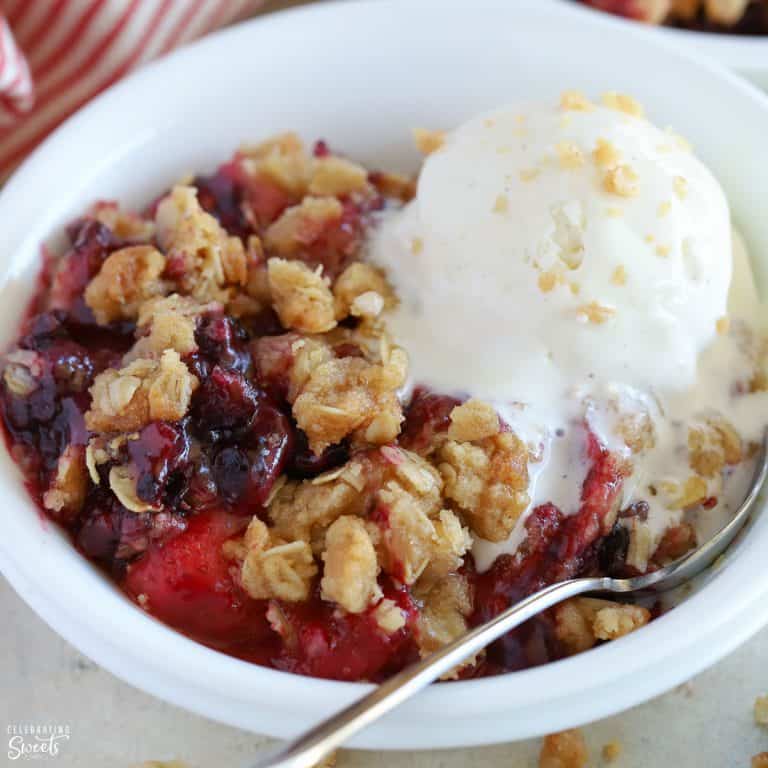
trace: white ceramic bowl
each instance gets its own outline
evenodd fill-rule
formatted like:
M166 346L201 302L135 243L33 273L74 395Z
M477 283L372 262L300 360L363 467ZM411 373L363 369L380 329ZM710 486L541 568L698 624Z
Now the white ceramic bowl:
M39 263L39 244L96 198L115 197L130 205L148 200L187 170L211 168L242 140L293 127L309 137L324 137L351 156L380 167L415 166L409 131L414 126L450 127L477 111L519 99L557 99L563 88L576 87L595 94L608 89L627 90L642 100L659 123L671 123L692 140L723 182L764 276L768 268L768 163L763 161L768 122L768 99L732 75L599 15L586 15L565 5L519 0L513 3L418 3L382 0L374 3L326 3L248 23L220 33L138 73L97 100L56 132L15 175L0 195L0 237L5 260L0 281L0 325L3 345L12 339ZM380 748L427 748L489 743L532 736L606 716L671 688L728 652L768 621L768 574L763 563L768 545L768 516L762 517L723 568L683 605L631 636L570 659L525 672L481 680L435 686L355 739L355 745ZM48 623L91 658L125 680L171 702L232 725L280 736L292 735L368 690L368 686L308 679L250 665L197 645L158 623L132 604L73 549L54 526L44 523L29 499L8 453L0 451L0 482L4 499L0 567L19 592Z
M710 57L714 60L732 69L768 91L768 36L757 37L710 33L646 25L614 17L615 23L622 24L630 23L641 29L644 33L664 38L672 45L684 50ZM593 15L602 12L581 4L578 9L583 13ZM573 0L554 0L559 3L574 4Z

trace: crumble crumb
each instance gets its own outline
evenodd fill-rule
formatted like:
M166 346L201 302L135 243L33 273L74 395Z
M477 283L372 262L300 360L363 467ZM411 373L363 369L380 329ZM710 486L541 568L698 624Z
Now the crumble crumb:
M3 372L3 380L9 391L18 397L27 397L39 388L39 379L43 376L44 368L43 360L39 353L30 350L16 349L5 356L5 368Z
M414 177L396 173L386 172L373 172L369 174L369 180L374 187L384 196L393 198L405 202L409 202L415 196L416 188L416 181Z
M483 439L477 443L448 440L438 450L439 469L445 484L445 497L457 503L474 532L483 538L495 542L502 541L509 536L517 520L529 503L528 489L527 449L513 432L505 432Z
M567 111L582 111L586 112L594 110L594 105L581 92L574 90L569 90L562 93L560 101L560 108Z
M595 324L602 324L613 318L616 314L616 309L593 301L581 306L577 311L577 317L580 321Z
M418 237L414 237L411 241L411 252L415 255L422 253L424 244L422 238Z
M268 262L268 277L274 308L284 327L307 333L323 333L336 326L336 322L333 295L330 289L328 280L322 276L321 267L313 270L302 261L288 261L278 258L271 258Z
M607 170L614 168L621 163L621 154L612 142L603 138L597 138L596 147L593 151L593 159L595 163L599 168Z
M453 408L450 415L450 425L448 431L449 439L464 442L484 439L499 433L500 429L500 421L496 410L488 404L473 398L460 405Z
M203 304L190 297L173 294L165 297L151 299L143 303L139 309L137 323L137 331L141 336L122 361L128 363L142 357L149 358L160 357L165 350L172 349L178 352L180 356L185 357L197 350L197 343L195 339L195 332L199 317L207 312L219 310L221 305L215 303Z
M241 581L248 594L255 599L268 599L275 598L291 602L302 602L308 600L311 583L318 570L309 544L304 541L283 542L279 539L273 539L267 526L255 516L248 527L244 540L246 551L241 570Z
M108 369L97 376L89 391L92 397L91 409L85 414L86 429L95 432L126 432L140 429L153 420L178 421L187 413L193 393L199 385L198 379L189 371L175 350L169 349L164 352L160 360L138 359L119 370Z
M754 718L756 723L764 726L768 726L768 695L759 696L755 699L754 706Z
M125 241L131 241L135 243L151 241L155 232L154 222L143 218L139 215L128 211L122 210L113 202L105 202L101 201L93 205L89 213L92 217L106 226L119 238Z
M629 534L629 544L626 559L626 564L637 569L638 571L643 572L647 571L648 561L651 555L652 535L650 527L648 524L636 518L633 518L630 525Z
M495 213L506 213L509 208L509 199L505 194L501 194L496 197L492 211Z
M625 268L623 265L619 265L613 270L611 277L611 283L618 286L622 286L626 284L627 280L627 273Z
M354 262L345 269L334 282L333 291L336 319L340 320L350 315L360 317L375 318L385 308L393 307L395 301L394 292L388 283L382 271L371 265L361 262Z
M566 279L562 269L557 267L541 272L538 277L537 282L539 290L543 293L549 293L559 286L566 284Z
M292 132L285 132L256 145L243 145L240 150L246 159L245 166L251 176L261 176L271 181L290 194L301 197L306 191L310 173L310 158L299 136Z
M402 611L393 600L386 598L381 600L374 610L374 618L380 629L389 635L393 634L403 628L406 624L406 620Z
M544 738L539 758L539 768L585 768L589 757L587 748L581 729L571 729L562 732L548 735Z
M651 617L650 612L643 607L595 598L574 598L561 603L555 610L555 630L557 637L570 654L580 653L591 648L599 641L608 641L618 639L647 624Z
M645 112L643 106L631 96L614 92L608 92L603 95L601 100L604 106L634 117L641 118L645 116Z
M443 145L445 141L446 135L444 131L431 130L420 128L413 129L413 136L417 148L423 155L428 155L440 149Z
M664 258L668 257L671 251L671 247L659 244L656 247L655 251L658 256Z
M730 318L726 315L725 315L718 318L716 322L716 332L720 335L727 335L730 329Z
M324 573L321 582L321 599L335 602L351 613L362 613L380 594L377 579L379 569L373 543L364 523L360 518L352 516L341 516L330 525L325 536L325 550L322 556L324 564Z
M229 236L216 218L202 209L197 197L197 191L194 187L178 185L158 205L155 218L158 243L166 255L167 263L166 274L170 274L182 293L189 294L200 301L225 300L229 298L229 287L244 286L247 281L247 263L245 249L239 237Z
M310 448L319 455L327 446L337 443L349 435L355 443L384 444L396 439L404 415L396 392L406 379L407 357L401 349L393 348L387 361L377 364L358 357L350 357L326 360L312 370L293 403L293 413L299 427L306 432Z
M604 761L609 763L614 762L620 757L623 751L623 748L621 743L617 741L612 741L607 743L602 747L601 754Z
M337 198L329 196L306 196L299 204L287 208L276 221L269 226L264 235L264 245L279 256L285 257L296 256L306 245L315 241L330 223L338 221L342 217L343 207Z
M113 466L109 473L109 482L110 488L121 504L129 510L136 513L157 512L161 509L145 502L139 498L137 491L137 475L135 470L131 465L126 466Z
M85 451L84 446L69 444L58 458L56 473L48 489L43 496L43 504L46 509L58 513L57 517L73 517L81 510L85 500L88 484L88 477L85 461Z
M761 752L761 753L754 755L751 760L751 768L768 768L768 752Z
M622 197L635 197L639 192L639 177L632 167L627 165L619 165L607 171L603 179L603 187L606 192Z
M467 632L468 627L467 620L472 613L474 599L471 587L465 577L458 574L451 574L424 592L419 593L423 606L418 618L418 628L417 639L421 656L424 657L457 639ZM470 659L443 676L443 679L455 679L462 668L474 664L477 659Z
M308 188L308 194L318 196L342 196L367 189L367 170L358 164L343 158L334 156L313 159L312 164L311 177Z
M671 212L672 206L671 202L665 201L659 204L658 211L658 215L661 219L665 217Z
M122 319L135 319L138 313L141 303L163 292L164 286L160 277L166 265L165 257L154 247L147 245L125 247L110 254L102 265L99 271L91 280L85 289L85 302L92 311L97 322L103 325Z
M614 640L624 636L647 624L652 616L648 610L640 606L624 604L614 604L599 609L595 616L593 626L595 637L599 640Z
M732 425L726 420L720 417L710 417L706 422L690 428L688 434L689 463L692 470L702 477L711 478L721 473L726 467L738 464L744 457L744 450L741 438Z

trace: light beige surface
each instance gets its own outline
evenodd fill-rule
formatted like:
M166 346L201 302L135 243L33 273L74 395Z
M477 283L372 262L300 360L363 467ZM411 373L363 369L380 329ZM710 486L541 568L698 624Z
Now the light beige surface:
M0 765L23 766L31 762L7 759L7 726L24 722L70 725L71 739L61 744L60 755L45 762L58 768L128 768L141 760L181 758L195 768L244 768L267 743L266 739L211 722L159 701L119 681L90 662L52 632L14 593L0 576L0 729ZM753 723L752 706L757 695L768 692L768 629L764 631L737 652L690 683L654 701L585 729L595 768L604 765L599 755L601 746L612 739L624 743L624 754L612 766L616 768L749 768L749 756L768 749L768 728L760 728ZM343 752L337 768L536 768L539 743L535 741L484 748L426 753L387 753Z

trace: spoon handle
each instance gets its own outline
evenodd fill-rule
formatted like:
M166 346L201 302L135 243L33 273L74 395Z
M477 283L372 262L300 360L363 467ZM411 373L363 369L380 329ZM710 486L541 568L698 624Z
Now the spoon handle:
M479 652L489 644L528 619L568 598L603 588L605 581L600 578L581 578L551 585L515 604L485 624L477 627L453 642L405 669L378 686L373 691L316 726L269 757L255 764L252 768L310 768L361 730L387 713L468 658Z

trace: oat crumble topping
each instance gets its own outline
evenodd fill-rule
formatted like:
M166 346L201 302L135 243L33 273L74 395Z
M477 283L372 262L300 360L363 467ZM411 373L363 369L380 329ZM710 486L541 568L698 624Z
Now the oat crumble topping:
M224 171L175 185L147 214L130 214L106 203L91 210L87 259L77 307L65 307L53 290L37 345L19 346L4 356L3 394L26 433L39 422L65 438L50 456L39 443L15 447L21 465L38 478L40 504L57 520L72 525L78 547L111 570L138 605L173 624L178 609L191 623L181 628L215 648L251 642L255 626L263 627L279 661L256 659L297 672L347 679L379 679L383 669L432 652L459 637L502 604L487 596L529 557L547 582L554 568L550 553L564 545L547 504L531 508L531 465L541 460L541 447L524 443L489 402L418 392L403 398L410 360L386 333L387 313L399 300L384 271L361 259L368 214L413 198L414 178L371 171L318 143L311 153L294 133L241 149ZM709 500L729 468L744 460L748 450L732 425L713 416L688 433L690 476L682 482L658 482L658 491L678 511ZM651 613L642 606L578 597L550 612L560 658L624 636L649 622ZM642 514L623 520L628 541L623 566L642 571L676 558L696 545L694 528L682 521L655 542ZM591 153L568 141L555 145L556 161L565 170L581 169L591 158L608 193L622 198L639 194L639 178L610 141L599 139ZM555 265L534 263L540 292L581 290L571 277L584 261L583 231L558 206L552 212ZM588 753L578 730L546 737L539 762L545 768L584 766ZM649 450L655 439L651 418L616 411L618 430L631 456ZM525 526L524 545L478 574L472 552L475 541L504 542L518 526ZM212 629L179 605L174 591L188 576L211 603L202 614L223 625ZM318 663L357 638L370 649L371 668ZM449 679L500 670L492 649L449 673ZM616 309L592 300L579 306L575 320L600 325L616 316ZM608 93L602 103L637 119L643 108L630 97ZM442 132L418 130L413 134L422 153L438 151L446 139ZM560 98L564 112L585 112L595 105L572 90ZM617 503L600 508L600 538L617 522ZM605 453L599 466L618 487L623 476ZM627 285L627 267L618 264L609 276L612 285ZM511 199L501 192L490 210L500 215L510 210ZM80 246L74 247L53 272L59 281ZM520 171L523 183L539 177L539 167ZM417 258L425 242L413 236L409 250ZM754 715L759 723L768 705L758 698ZM679 176L674 192L684 198L688 184ZM97 338L79 345L83 325ZM717 322L717 333L729 333L727 316ZM607 207L606 216L623 216L619 207ZM584 537L584 552L601 541Z

